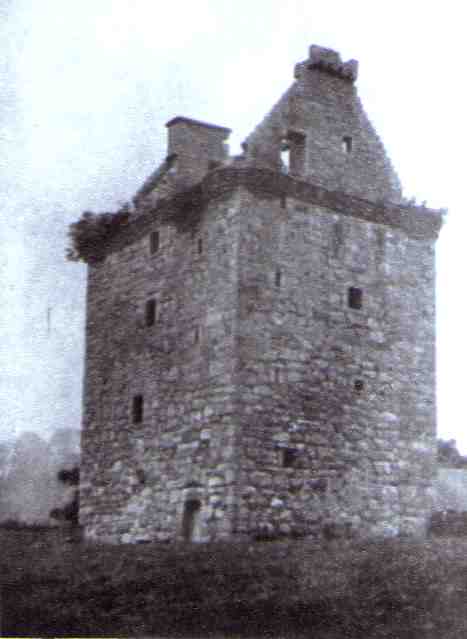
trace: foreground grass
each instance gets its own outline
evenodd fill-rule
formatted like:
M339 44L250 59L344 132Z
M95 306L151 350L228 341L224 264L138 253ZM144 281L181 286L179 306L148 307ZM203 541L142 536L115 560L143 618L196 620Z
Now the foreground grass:
M40 531L28 539L17 530L1 536L0 570L4 596L4 636L193 636L254 636L368 639L386 637L401 639L460 639L467 636L467 541L456 539L433 539L423 542L394 540L366 543L333 543L319 550L306 541L242 544L112 546L40 543Z

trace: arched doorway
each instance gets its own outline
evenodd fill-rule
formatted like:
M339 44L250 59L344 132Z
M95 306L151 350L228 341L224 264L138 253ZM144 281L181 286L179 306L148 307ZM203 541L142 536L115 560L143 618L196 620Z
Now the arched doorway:
M184 505L182 524L182 536L185 541L199 541L201 538L200 522L201 508L201 503L199 499L191 498L186 501Z

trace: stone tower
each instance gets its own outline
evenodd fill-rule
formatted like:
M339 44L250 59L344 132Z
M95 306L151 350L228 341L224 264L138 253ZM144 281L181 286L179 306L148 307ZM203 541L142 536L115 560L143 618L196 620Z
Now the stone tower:
M229 129L178 116L168 123L168 157L134 197L135 210L102 225L102 233L91 235L81 254L88 263L86 358L82 444L81 520L88 537L115 542L151 539L216 539L351 532L368 535L424 532L427 511L426 496L433 472L435 449L435 298L434 247L441 223L442 212L403 204L398 179L356 95L357 62L343 62L335 51L311 46L308 59L296 66L294 83L244 143L242 156L230 157L225 143Z

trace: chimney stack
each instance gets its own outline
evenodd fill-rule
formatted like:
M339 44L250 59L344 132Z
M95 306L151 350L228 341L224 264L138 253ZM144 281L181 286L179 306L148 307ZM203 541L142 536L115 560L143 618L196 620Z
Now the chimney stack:
M199 121L189 118L178 116L165 123L168 129L168 143L167 156L175 156L175 162L171 171L179 188L186 188L195 184L201 180L207 172L223 162L228 157L228 148L225 142L232 131L227 128Z

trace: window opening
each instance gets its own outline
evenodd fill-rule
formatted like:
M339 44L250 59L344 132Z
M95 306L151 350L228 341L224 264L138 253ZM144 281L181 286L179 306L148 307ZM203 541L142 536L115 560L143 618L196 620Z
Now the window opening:
M143 395L134 395L132 403L132 420L135 425L143 421L144 407L144 400Z
M154 325L156 320L156 313L157 307L155 299L151 299L146 302L145 311L145 322L147 327L150 327Z
M363 380L359 379L356 379L354 383L354 389L358 392L362 392L364 388L364 384Z
M348 292L348 306L353 309L357 309L358 310L362 308L363 300L363 293L362 289L355 287L349 287Z
M290 147L287 139L283 139L281 143L280 157L281 161L281 168L283 173L288 174L290 169Z
M296 131L289 131L286 138L282 144L283 148L288 148L288 173L296 175L300 175L304 173L305 166L306 144L306 137L303 133Z
M141 485L145 485L146 483L146 473L143 469L139 468L136 471L136 475L138 480Z
M190 499L185 502L182 523L182 536L185 541L196 541L200 539L200 524L201 504L198 499Z
M203 242L202 238L199 238L198 241L198 254L202 254L203 252Z
M194 330L194 336L193 338L194 344L198 344L200 340L200 329L197 325Z
M298 451L293 448L284 448L282 451L282 467L295 467L298 457Z
M276 288L280 288L281 284L281 272L278 268L275 273L275 284Z
M150 253L153 254L157 253L159 249L160 243L160 238L159 231L152 231L150 235Z
M348 136L344 136L342 140L342 149L344 153L349 154L352 152L352 137Z

